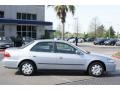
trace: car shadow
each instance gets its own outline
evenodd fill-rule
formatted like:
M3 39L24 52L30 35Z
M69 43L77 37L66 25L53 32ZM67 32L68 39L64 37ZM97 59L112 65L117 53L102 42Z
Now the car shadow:
M88 74L84 71L68 70L41 70L39 71L32 76L88 76ZM14 75L23 75L18 71L14 73L16 74Z
M120 77L120 70L116 70L115 72L107 73L106 73L101 77Z
M32 76L89 76L85 71L71 70L41 70L39 71ZM120 77L120 70L116 70L115 72L111 73L106 73L102 76L98 78L100 78L103 77L101 78L108 77ZM16 73L15 71L15 75L23 75L19 72L21 71L17 71Z

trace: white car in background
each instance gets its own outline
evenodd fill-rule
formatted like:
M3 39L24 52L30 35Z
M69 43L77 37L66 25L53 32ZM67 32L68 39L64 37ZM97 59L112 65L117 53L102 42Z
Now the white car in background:
M75 43L75 38L72 38L68 40L68 42L73 43ZM78 43L80 43L84 42L84 39L80 38L78 38Z

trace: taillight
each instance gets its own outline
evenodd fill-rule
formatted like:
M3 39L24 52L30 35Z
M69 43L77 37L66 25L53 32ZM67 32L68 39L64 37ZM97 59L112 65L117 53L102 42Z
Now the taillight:
M9 53L8 52L4 52L4 57L11 57Z

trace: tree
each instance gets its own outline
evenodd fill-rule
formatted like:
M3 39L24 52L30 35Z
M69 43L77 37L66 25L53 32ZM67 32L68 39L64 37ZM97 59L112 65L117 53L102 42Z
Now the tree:
M105 31L105 29L103 25L101 25L97 27L96 32L96 36L99 37L104 37Z
M90 30L89 28L90 31L88 32L92 34L89 36L96 37L97 37L97 30L98 26L100 26L99 22L97 17L95 17L91 20L93 21L90 23Z
M61 19L62 27L62 37L63 41L64 39L65 25L66 16L68 12L68 11L72 13L74 16L75 10L75 9L74 5L50 5L48 6L53 6L56 12L57 16Z
M106 32L106 37L113 38L115 37L115 32L112 26L110 26L108 30Z
M54 36L57 38L61 38L61 32L58 30L57 29L54 33Z

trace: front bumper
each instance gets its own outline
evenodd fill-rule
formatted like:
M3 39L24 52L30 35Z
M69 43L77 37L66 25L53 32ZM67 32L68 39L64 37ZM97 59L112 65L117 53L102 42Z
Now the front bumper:
M116 64L113 62L107 62L106 65L106 72L114 72L116 69Z

